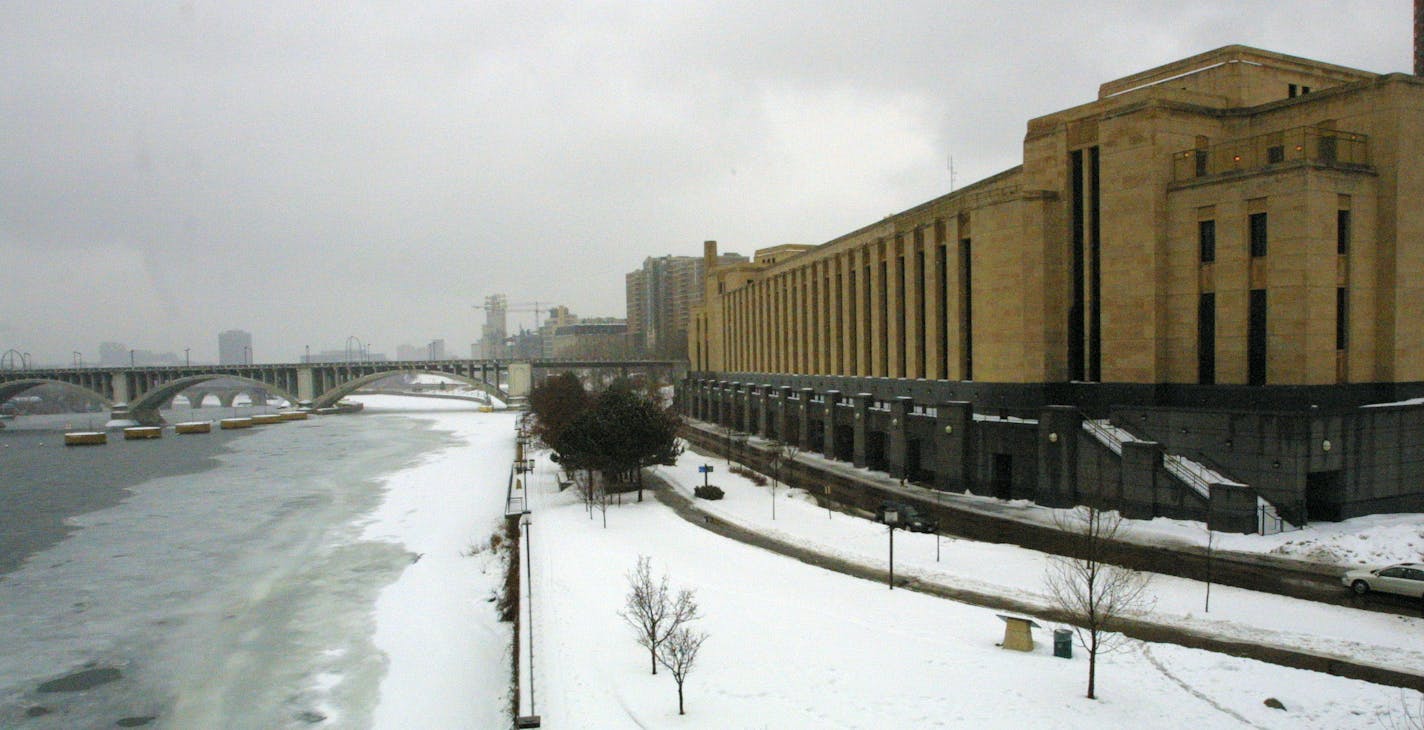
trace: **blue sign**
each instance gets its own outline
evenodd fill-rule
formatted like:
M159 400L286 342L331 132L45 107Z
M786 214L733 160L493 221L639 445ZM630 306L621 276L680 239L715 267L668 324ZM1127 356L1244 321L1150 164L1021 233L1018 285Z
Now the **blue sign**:
M710 465L703 465L698 467L698 471L701 473L710 473L714 471L713 467Z

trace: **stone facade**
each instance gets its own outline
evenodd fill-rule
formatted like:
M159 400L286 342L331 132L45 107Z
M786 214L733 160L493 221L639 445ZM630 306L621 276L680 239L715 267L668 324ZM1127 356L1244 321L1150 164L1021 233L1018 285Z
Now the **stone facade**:
M1033 410L1055 404L1072 406L1090 418L1108 417L1116 406L1227 411L1247 407L1292 414L1316 406L1347 408L1424 393L1424 278L1424 79L1404 74L1381 75L1239 46L1229 46L1103 84L1095 101L1028 121L1022 165L813 247L716 267L716 245L708 242L704 303L693 310L687 346L693 370L718 381L765 382L778 375L827 393L859 391L810 385L814 378L883 382L923 406L951 386L982 410L1006 403ZM1312 500L1334 516L1419 504L1419 499L1371 478L1374 497ZM1304 468L1275 494L1304 514L1306 482L1319 492L1321 480ZM1317 449L1295 429L1262 452ZM1134 445L1118 465L1142 456Z

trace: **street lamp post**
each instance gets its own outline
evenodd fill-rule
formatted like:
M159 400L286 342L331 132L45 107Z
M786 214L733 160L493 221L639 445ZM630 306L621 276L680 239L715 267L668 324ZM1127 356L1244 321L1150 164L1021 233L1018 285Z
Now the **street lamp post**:
M898 510L891 508L884 511L884 519L888 526L889 544L888 576L887 581L890 590L894 589L893 578L893 536L895 528L898 522Z
M527 510L522 515L521 524L524 529L525 545L526 583L527 591L526 602L527 608L529 672L529 683L530 715L536 715L534 675L534 629L532 599L532 573L531 528L532 522L530 514Z
M83 366L83 362L82 355L79 351L73 351L72 354L74 367L78 368Z
M185 354L185 367L191 367L190 352L190 348L185 348L184 350Z
M131 368L135 368L135 350L130 349L130 364Z

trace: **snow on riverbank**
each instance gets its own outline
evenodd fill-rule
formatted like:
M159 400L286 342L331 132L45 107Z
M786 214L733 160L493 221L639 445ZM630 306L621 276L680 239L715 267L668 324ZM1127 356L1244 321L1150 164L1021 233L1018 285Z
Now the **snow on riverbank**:
M449 431L459 444L440 450L415 467L394 474L386 483L386 498L367 525L362 539L400 542L412 554L413 565L381 593L376 605L376 644L389 660L373 722L375 728L494 728L508 725L510 624L499 623L492 599L502 582L503 563L489 547L488 536L500 529L507 471L513 458L514 413L478 413L468 403L389 396L361 396L366 413L409 412L412 417L435 420L435 429Z

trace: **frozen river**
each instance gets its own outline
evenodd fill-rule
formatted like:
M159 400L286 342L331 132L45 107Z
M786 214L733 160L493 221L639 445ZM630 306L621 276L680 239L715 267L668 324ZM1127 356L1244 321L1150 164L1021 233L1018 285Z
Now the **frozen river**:
M472 412L467 404L373 398L375 406L359 416L327 417L234 434L230 432L66 450L57 432L0 430L0 530L0 726L38 729L111 726L262 728L399 726L422 708L399 683L412 662L439 661L413 645L443 637L412 637L401 615L422 593L420 568L464 571L472 577L447 597L477 627L494 608L483 600L496 576L489 555L462 556L452 547L486 544L502 510L514 417ZM469 482L468 496L463 503L431 505L407 498L427 484L455 479ZM508 643L493 625L481 646L462 647L464 662L498 662ZM455 710L474 728L499 697L472 697ZM420 544L443 533L444 545Z

